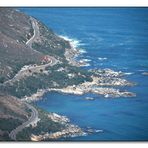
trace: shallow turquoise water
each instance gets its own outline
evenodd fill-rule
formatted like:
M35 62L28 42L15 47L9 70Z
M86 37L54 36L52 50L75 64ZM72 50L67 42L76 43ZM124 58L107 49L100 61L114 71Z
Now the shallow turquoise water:
M44 95L43 100L36 102L37 105L51 112L55 112L69 117L73 123L78 124L79 126L84 128L89 126L95 129L102 129L104 133L98 133L82 137L70 138L66 140L148 140L148 76L142 75L142 72L148 72L148 8L139 9L141 8L59 8L21 8L22 11L37 18L43 22L57 33L79 41L78 47L83 49L87 52L83 54L79 57L91 60L88 67L84 67L87 69L94 68L110 68L114 70L133 73L124 78L137 83L137 86L131 87L124 87L123 89L134 92L138 95L134 98L128 98L106 99L100 96L89 94L83 96L67 95L51 92ZM83 98L87 96L92 96L97 99L93 101L87 101Z

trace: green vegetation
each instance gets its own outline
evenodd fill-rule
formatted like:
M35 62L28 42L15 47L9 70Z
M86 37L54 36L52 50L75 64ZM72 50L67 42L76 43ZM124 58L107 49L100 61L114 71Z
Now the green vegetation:
M18 72L19 71L20 71L23 66L27 65L36 64L36 63L33 59L27 60L23 59L25 60L22 59L20 62L20 59L14 59L16 60L8 61L7 62L7 63L12 70L10 72L10 70L5 68L5 66L1 68L0 66L0 69L6 69L5 72L1 72L0 70L0 83L2 83L14 77ZM6 75L6 73L9 73L9 76Z
M38 89L55 88L61 88L66 87L69 85L76 85L84 82L85 81L91 81L91 73L77 67L69 65L64 55L66 48L70 49L70 43L56 35L53 31L39 21L39 26L40 36L39 41L34 40L31 48L24 43L33 35L33 30L31 22L30 17L24 14L9 8L4 8L6 9L1 9L0 17L1 23L1 31L0 38L5 40L7 44L0 42L0 92L4 93L6 97L6 94L11 99L9 96L14 96L20 98L25 96L29 96L37 92ZM17 135L17 140L30 140L30 136L32 133L37 134L49 132L53 132L57 131L61 128L63 128L63 125L54 122L48 119L48 114L40 109L38 108L40 121L36 127L28 127L24 129ZM34 73L30 76L21 79L12 83L8 83L2 84L6 81L13 78L23 66L33 64L41 65L41 60L45 55L49 55L54 57L59 60L60 64L55 64L57 65L47 67L48 74L45 74L41 68L40 73ZM14 106L14 112L8 105L0 104L0 108L3 113L13 117L17 117L23 120L13 119L4 119L0 118L0 129L9 132L15 128L22 123L21 121L25 120L27 116L20 115L16 112L15 112L18 108L15 103L11 102ZM19 109L25 111L27 115L30 115L30 110L24 109L22 105ZM9 139L8 134L5 134L1 139ZM10 104L9 98L6 102ZM63 71L58 69L63 68ZM10 23L13 27L10 27ZM32 72L30 69L30 75Z
M0 83L3 83L5 81L5 77L4 76L0 76Z
M2 135L0 135L0 141L11 141L10 137L9 136L8 132L6 132Z
M32 45L32 47L36 50L45 54L51 55L54 56L58 56L64 58L65 48L70 48L70 45L68 41L66 41L63 39L59 37L50 29L46 26L40 22L39 23L39 27L41 35L41 38L42 42L34 42Z
M0 118L0 128L2 131L6 131L10 132L12 130L16 127L20 125L21 124L20 120L16 119L8 118L10 119L4 119Z
M21 141L21 140L25 141L23 140L30 140L31 133L32 134L33 134L37 135L49 132L49 133L51 132L55 132L61 129L62 127L63 129L63 125L62 125L58 123L54 122L48 118L48 112L44 111L37 107L36 107L38 111L39 115L40 120L41 119L38 123L36 127L33 127L31 126L24 129L19 133L18 132L17 139L17 140Z
M92 81L91 76L90 78L90 73L80 69L80 68L72 66L69 66L69 65L65 63L65 65L63 64L58 64L52 67L49 67L45 69L48 70L49 74L48 75L43 73L37 74L37 73L31 76L24 78L19 81L14 82L13 85L8 84L2 89L8 92L12 95L17 97L20 98L24 97L26 95L32 95L32 94L37 92L38 89L56 88L61 88L66 87L69 85L77 85L86 81ZM74 77L70 78L68 76L69 72L70 73L74 74ZM60 71L57 70L60 68L62 67L66 70ZM56 87L54 84L54 83L58 84Z

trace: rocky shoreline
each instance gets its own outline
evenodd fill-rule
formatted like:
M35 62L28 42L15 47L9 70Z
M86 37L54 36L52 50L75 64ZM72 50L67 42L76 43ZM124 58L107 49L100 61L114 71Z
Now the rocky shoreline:
M104 96L104 98L109 98L128 97L132 97L136 96L136 94L131 92L125 91L121 91L120 89L114 88L113 87L133 86L135 83L130 82L122 78L121 77L125 75L123 72L119 71L117 72L110 69L94 69L88 71L92 73L91 77L92 79L91 83L89 80L78 85L66 86L68 87L60 88L56 88L40 89L34 94L30 96L25 96L22 100L22 101L29 102L36 101L42 99L42 96L47 92L54 91L56 92L69 94L82 95L87 93L91 93ZM52 121L57 122L64 125L65 128L59 131L51 133L45 133L38 135L31 135L31 140L34 141L51 140L49 139L54 140L65 137L83 136L89 134L91 134L95 132L102 132L102 130L95 130L90 128L83 130L78 126L70 123L70 121L66 116L62 116L55 113L49 113L48 116ZM80 66L84 66L88 63L85 62L77 61L76 58L80 53L76 48L75 49L71 43L71 48L69 49L65 49L65 54L64 54L67 61L68 61L70 65L80 67ZM86 98L86 100L95 100L92 98Z
M48 118L57 123L59 123L63 125L64 125L65 128L59 131L51 133L47 133L49 132L43 134L37 135L32 134L31 136L31 140L34 141L50 140L55 140L61 138L80 136L84 136L88 134L85 132L78 126L70 123L70 121L66 116L62 116L55 113L49 113L48 116Z
M125 91L120 91L122 90L115 88L111 88L115 86L121 87L124 86L130 86L128 87L135 85L135 83L130 82L124 79L120 78L118 78L125 74L120 72L115 72L111 70L107 69L108 70L103 70L104 72L104 74L100 74L101 72L97 75L94 76L94 75L91 76L92 80L91 82L87 81L78 85L66 86L68 87L62 88L57 88L41 89L36 92L38 93L36 93L31 96L26 96L21 100L30 102L32 101L36 101L40 99L42 99L42 97L44 94L44 93L52 91L63 93L79 95L82 95L86 93L91 93L95 94L102 95L106 98L126 97L132 97L136 96L136 94L131 92ZM96 74L95 72L94 74Z
M81 136L87 136L88 134L101 133L104 131L99 129L94 129L90 127L85 127L87 128L83 129L76 125L72 124L71 125L70 118L69 120L66 116L62 116L55 113L49 113L48 116L48 118L57 123L59 123L65 126L64 127L62 130L61 130L54 132L49 132L43 133L39 135L32 134L30 138L31 138L32 141L37 141L52 140L56 140L60 138L74 137Z
M86 93L92 93L100 95L102 95L106 98L126 97L132 97L136 96L136 94L131 92L125 91L121 91L120 89L114 88L113 87L132 86L136 84L128 81L121 77L127 74L120 71L114 71L108 68L105 69L93 69L87 70L92 73L91 76L92 80L91 82L87 81L78 85L66 86L68 87L60 88L56 88L40 89L34 94L30 96L26 96L21 100L25 101L29 101L27 102L36 101L42 99L42 96L47 92L54 91L62 93L73 94L78 95L82 95ZM85 61L81 63L81 61L76 60L76 57L79 56L80 52L78 48L73 44L71 40L65 37L61 36L58 36L69 42L71 48L67 49L65 49L65 54L64 54L66 59L69 63L70 65L79 67L87 65L87 63Z
M61 36L60 37L69 42L70 46L71 47L67 49L66 47L64 55L69 64L73 66L79 67L83 66L87 66L88 64L86 61L82 60L78 60L76 59L81 53L79 49L71 42L71 40Z
M62 116L58 114L54 113L49 113L48 116L48 118L57 123L59 123L63 125L64 127L63 129L55 132L48 132L38 135L32 134L30 138L31 138L32 141L36 141L51 140L56 140L60 138L74 137L81 136L87 136L89 134L98 133L102 133L103 131L104 130L92 129L91 127L87 127L84 129L83 129L76 125L72 124L71 125L70 119L65 116Z
M125 91L121 91L118 89L107 87L100 87L103 86L107 86L107 85L100 83L98 83L98 79L97 77L93 77L92 76L93 80L92 82L85 82L76 86L75 85L66 87L67 88L58 89L54 88L47 90L50 91L55 91L63 93L79 95L82 95L86 93L91 93L95 94L102 95L106 98L111 97L109 98L124 97L132 97L136 96L136 94L131 92ZM119 82L121 81L116 81L112 84L113 83L108 84L108 86L127 86L132 84L130 83L129 83L123 80L123 81Z

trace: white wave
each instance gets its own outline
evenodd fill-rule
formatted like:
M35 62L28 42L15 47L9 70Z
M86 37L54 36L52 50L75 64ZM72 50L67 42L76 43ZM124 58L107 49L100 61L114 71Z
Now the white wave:
M95 130L96 133L101 132L103 132L103 130Z
M69 38L68 36L59 35L59 37L63 38L65 40L70 42L71 47L75 50L79 51L80 55L81 54L87 53L85 49L80 48L78 47L85 44L80 42L82 41L73 38ZM89 59L84 58L86 59L81 59L80 62L85 63L83 66L90 66L90 64L88 62L92 61Z
M103 60L107 60L107 58L105 57L101 58L100 56L98 59L98 60L103 61Z
M132 72L129 72L125 73L125 75L129 75L134 74Z
M79 52L83 54L83 53L87 53L86 50L82 49L79 49Z
M90 62L92 60L90 59L81 59L86 62Z
M64 39L64 40L69 41L71 46L72 46L73 49L78 50L79 50L80 54L87 53L86 50L81 48L77 49L79 47L86 44L80 42L82 41L74 38L70 38L67 36L60 35L58 36Z
M80 45L84 45L84 43L81 43L81 41L77 39L73 38L69 38L68 36L59 35L59 37L63 38L64 40L69 41L71 45L75 48L79 47Z
M79 60L80 63L84 63L85 64L81 67L85 67L90 66L90 62L89 64L88 62L92 61L88 59L83 59Z

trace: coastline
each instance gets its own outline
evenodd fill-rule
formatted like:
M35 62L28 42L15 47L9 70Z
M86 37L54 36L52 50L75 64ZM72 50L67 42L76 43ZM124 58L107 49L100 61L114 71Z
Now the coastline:
M107 69L91 69L88 71L93 73L91 77L92 79L92 81L91 82L87 81L76 86L77 85L68 86L64 88L52 88L42 89L38 89L38 91L30 96L26 96L21 99L23 101L31 102L34 101L41 100L43 95L48 92L54 91L57 92L61 93L78 95L82 95L86 93L92 93L100 95L102 95L106 98L126 97L134 97L137 95L136 94L131 92L125 91L120 91L119 89L111 88L114 86L131 86L135 85L135 83L129 82L121 77L127 74L120 71L114 71L110 69L106 68ZM66 59L69 63L70 65L78 67L85 66L87 66L89 60L84 59L80 60L75 59L81 54L85 53L85 51L84 51L81 53L78 47L80 44L78 40L75 40L70 38L66 36L58 35L61 38L69 42L71 48L65 49L65 54L64 54ZM109 87L104 87L104 86L108 86Z
M2 24L2 33L6 39L1 44L7 52L3 55L3 50L1 50L1 66L2 74L1 85L2 98L6 103L1 105L1 109L4 116L1 120L5 122L0 130L3 140L12 140L7 136L10 130L15 129L20 123L30 119L33 112L29 107L23 107L25 103L35 107L41 119L37 124L31 124L24 129L18 136L18 141L24 141L28 140L37 141L59 141L92 140L113 139L117 140L120 139L124 140L128 139L141 140L146 139L147 135L146 127L147 120L146 115L148 106L147 101L147 81L148 71L146 65L147 62L145 49L146 41L145 43L146 35L142 27L146 23L144 17L146 13L138 10L137 14L141 14L143 17L140 22L137 15L133 21L135 28L130 32L130 24L125 28L122 27L127 18L131 19L136 11L132 11L130 18L128 15L129 10L125 10L126 14L125 16L119 11L120 16L113 17L111 24L106 24L107 19L116 14L116 12L110 10L104 13L101 9L101 17L96 22L96 14L100 12L95 10L89 17L93 20L91 25L84 26L87 22L87 17L85 13L79 17L75 17L75 11L70 15L65 10L58 14L56 10L43 11L41 10L28 11L25 7L26 10L21 10L23 14L12 13L11 18L9 14L1 15L4 20ZM47 17L50 22L46 22L45 17L36 17L41 20L34 19L38 22L36 23L29 21L30 16L28 15L25 17L23 13L30 14L34 17L41 13ZM96 135L94 132L99 127L105 133ZM70 36L65 38L56 34L56 32L61 32ZM61 25L56 24L55 19L61 19ZM117 21L121 22L117 27L112 23ZM17 98L15 102L11 98L13 97ZM89 52L85 55L85 48ZM134 32L135 37L130 39ZM52 63L46 66L47 61ZM76 36L78 39L71 39ZM74 136L81 136L75 139ZM53 30L49 27L53 25ZM138 36L140 31L142 36ZM12 19L16 20L13 24ZM9 83L3 84L8 80ZM138 85L135 87L135 81ZM80 44L87 43L83 46ZM141 118L144 124L141 123ZM32 27L37 25L39 27ZM120 34L119 39L117 36ZM55 18L53 13L55 12ZM121 50L123 53L121 56Z
M87 61L77 60L76 61L76 57L77 57L81 54L85 53L85 51L80 52L80 50L78 48L79 42L78 40L74 40L67 37L65 36L59 35L57 35L61 38L69 42L71 48L65 49L65 53L64 55L66 59L69 63L70 65L78 67L85 66L89 65L88 64ZM38 91L30 96L26 96L21 99L23 101L31 102L34 101L41 100L43 95L47 92L54 91L55 91L55 88L50 88L48 89L38 89ZM74 94L79 95L79 93L82 94L79 92L75 92L71 93ZM59 90L56 91L59 92Z
M60 124L64 126L65 127L61 130L55 132L49 133L48 132L43 134L38 135L32 134L31 136L31 140L34 141L40 141L48 139L55 140L61 138L72 137L81 136L85 136L88 134L82 130L79 126L75 125L70 122L70 119L65 116L62 116L58 114L54 113L49 113L48 116L48 118L52 120L52 121Z
M135 85L123 79L118 78L117 81L112 81L112 83L100 83L98 82L100 78L98 77L92 76L93 81L91 82L85 82L80 84L76 86L77 85L68 86L64 88L56 88L40 89L34 94L30 96L26 96L20 100L29 102L41 100L43 95L48 92L54 91L56 92L68 94L81 95L85 94L86 93L91 93L95 94L102 95L106 98L126 97L135 97L136 95L136 94L131 92L125 91L121 91L118 89L117 89L110 87L102 87L105 86L130 86Z
M48 118L54 122L58 123L64 126L64 128L60 130L55 132L49 133L48 132L44 133L38 135L32 134L30 138L31 138L32 141L36 141L51 140L56 140L62 138L72 137L85 136L95 133L101 133L104 131L99 129L94 129L90 127L80 128L79 126L72 123L71 123L70 119L65 116L60 115L55 113L48 113Z
M131 86L135 84L131 83L126 80L121 78L120 77L124 75L121 71L117 72L110 69L101 70L97 70L99 71L92 70L92 77L91 75L92 80L91 82L87 81L77 85L68 86L63 88L56 88L38 89L38 91L30 96L26 96L20 100L27 102L37 101L43 99L42 97L45 93L53 91L60 93L68 94L81 95L88 93L90 93L104 96L104 98L109 98L130 97L135 97L136 95L137 94L131 92L125 91L120 91L119 89L113 88L111 87L116 86ZM31 138L32 141L39 141L47 139L56 139L64 137L68 137L83 136L89 134L87 133L92 133L96 132L92 129L86 130L86 132L79 127L79 126L69 123L70 121L66 116L64 123L67 127L61 131L59 131L52 133L48 133L40 135L32 135ZM88 65L87 60L81 60L79 61L75 59L80 55L80 52L78 48L71 42L67 39L68 40L71 47L70 49L65 49L65 54L64 54L66 59L69 63L70 65L79 67ZM60 118L59 123L63 122L62 118L64 117L53 112L53 114L49 117L54 121L57 116ZM108 86L109 87L104 87L104 86Z
M89 65L88 61L84 60L86 59L78 60L76 59L79 55L85 53L84 49L83 51L80 50L78 46L80 45L79 41L78 40L74 40L64 36L60 35L58 36L69 42L71 48L65 49L65 53L64 55L66 59L69 63L70 65L78 67L88 66Z

